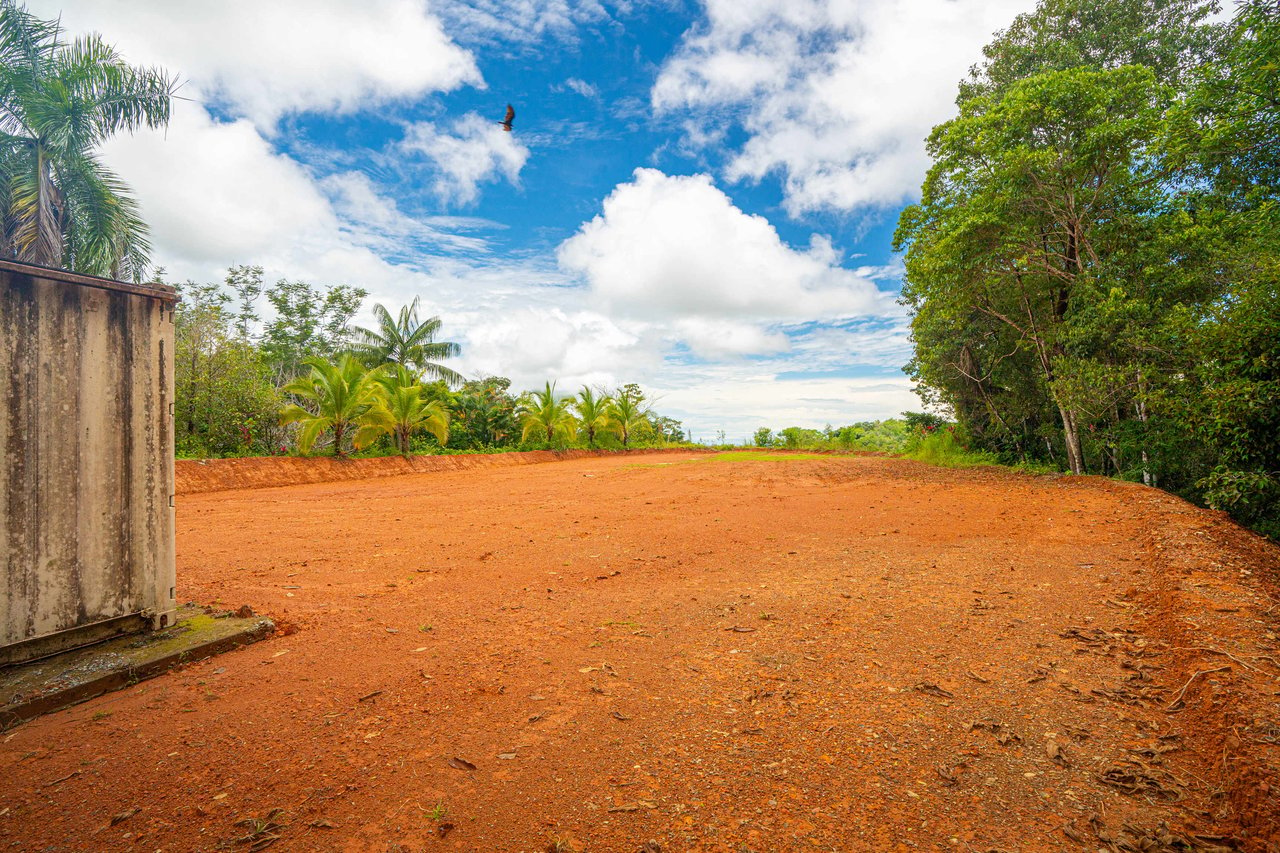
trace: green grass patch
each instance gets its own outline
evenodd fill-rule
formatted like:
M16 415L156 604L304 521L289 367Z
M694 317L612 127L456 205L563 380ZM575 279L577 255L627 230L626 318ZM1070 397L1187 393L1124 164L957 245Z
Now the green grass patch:
M709 458L714 461L724 461L728 462L741 461L789 461L827 459L838 458L825 454L796 452L782 453L774 453L766 451L729 451L716 454Z
M969 450L958 441L950 430L939 430L922 437L902 456L906 458L937 466L958 468L1000 464L996 454Z

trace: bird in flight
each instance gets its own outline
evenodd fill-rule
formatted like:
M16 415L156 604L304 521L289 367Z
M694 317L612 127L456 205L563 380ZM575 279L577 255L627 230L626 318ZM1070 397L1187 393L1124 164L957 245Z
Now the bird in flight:
M515 117L515 111L512 105L507 104L505 116L501 124L504 131L508 132L512 132L512 123Z

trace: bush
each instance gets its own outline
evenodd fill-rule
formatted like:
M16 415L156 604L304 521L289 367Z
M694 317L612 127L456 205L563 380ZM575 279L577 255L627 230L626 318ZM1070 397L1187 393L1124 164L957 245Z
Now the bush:
M958 435L956 428L952 426L945 428L924 428L918 431L903 455L907 458L933 465L948 467L970 467L984 465L998 465L999 461L995 454L970 450Z

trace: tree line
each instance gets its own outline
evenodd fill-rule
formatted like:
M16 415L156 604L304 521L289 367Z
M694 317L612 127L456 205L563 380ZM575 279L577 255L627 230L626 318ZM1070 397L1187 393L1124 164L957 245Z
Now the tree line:
M419 299L393 312L375 303L373 327L353 325L368 292L348 285L326 287L285 279L266 286L260 266L230 267L223 282L175 284L182 298L175 311L175 431L178 456L197 457L324 452L402 453L583 447L620 448L666 446L686 441L682 423L657 413L642 388L632 382L611 391L583 386L574 396L559 394L553 381L536 390L512 394L510 379L500 377L465 378L443 362L461 353L458 344L437 339L443 326L440 317L419 318ZM265 320L258 307L264 299L271 307L271 317Z
M923 424L942 423L941 417L920 413L903 413L903 417L872 421L864 421L840 427L828 425L821 429L792 426L776 430L769 427L760 427L752 435L750 444L760 448L779 448L793 450L836 451L869 451L885 453L898 453L906 450Z
M1222 22L1209 0L1046 0L997 35L959 89L957 117L935 128L927 142L932 160L919 203L903 211L894 242L907 256L902 300L911 309L914 355L908 367L925 402L951 413L970 446L1011 462L1051 463L1075 473L1098 473L1147 482L1223 510L1273 536L1280 535L1280 76L1280 7L1271 0L1245 0Z

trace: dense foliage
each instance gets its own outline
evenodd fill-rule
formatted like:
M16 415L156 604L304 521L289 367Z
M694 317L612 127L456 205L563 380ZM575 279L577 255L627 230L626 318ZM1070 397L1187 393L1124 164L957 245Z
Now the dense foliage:
M512 395L510 380L499 376L467 380L442 362L460 353L456 343L437 340L444 322L438 317L419 320L417 299L395 313L375 304L373 329L351 325L367 293L346 284L325 288L286 279L267 287L260 267L235 266L221 283L177 284L182 297L176 312L176 437L179 456L202 457L310 452L400 454L582 447L624 448L666 446L686 441L681 423L655 413L640 386L630 383L612 392L584 387L573 398L557 394L553 382L541 390ZM258 305L265 297L272 315L264 320Z
M1224 510L1272 535L1280 534L1280 221L1277 194L1280 147L1280 6L1261 0L1242 2L1229 22L1207 23L1213 4L1204 0L1047 0L997 36L960 90L958 117L936 128L928 141L933 161L919 203L903 212L895 240L907 255L903 299L913 312L914 358L908 366L926 402L950 410L970 445L1007 461L1053 463L1069 470L1144 480Z

